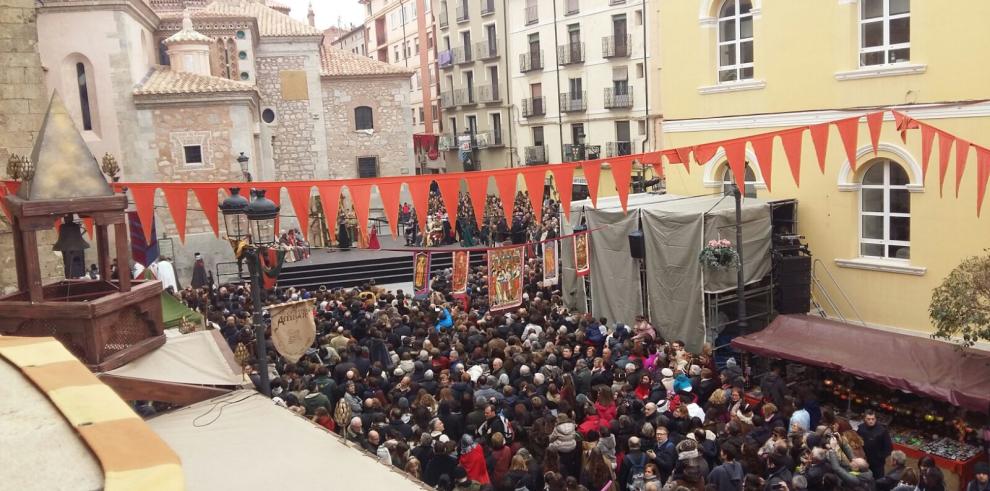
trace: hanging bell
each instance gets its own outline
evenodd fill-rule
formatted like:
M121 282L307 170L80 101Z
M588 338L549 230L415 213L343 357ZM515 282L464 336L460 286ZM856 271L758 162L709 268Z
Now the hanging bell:
M81 251L89 248L90 246L85 240L82 235L82 231L80 225L72 220L72 215L65 217L63 222L59 228L59 233L57 242L53 245L52 250L61 252L76 251Z

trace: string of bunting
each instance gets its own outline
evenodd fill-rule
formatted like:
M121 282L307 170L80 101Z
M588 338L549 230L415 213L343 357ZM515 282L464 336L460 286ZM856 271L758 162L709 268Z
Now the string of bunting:
M160 188L175 223L180 240L184 242L188 192L192 192L203 209L215 235L219 235L218 190L249 185L267 191L267 197L278 203L284 187L296 215L306 215L314 187L320 197L325 217L337 217L340 194L346 189L353 204L362 233L366 233L372 187L376 189L385 209L390 232L396 238L401 188L404 184L411 195L421 229L425 230L431 182L437 182L448 216L457 216L461 180L465 182L472 200L476 220L481 226L489 180L494 179L508 221L511 217L518 177L522 175L538 221L543 197L543 183L548 171L556 183L571 183L576 169L580 167L587 182L592 206L596 208L601 167L609 164L622 210L626 211L633 163L651 165L658 175L663 175L663 158L668 165L682 164L689 173L691 160L701 166L712 159L720 148L724 151L735 180L740 187L744 186L747 144L751 147L768 189L772 190L773 153L774 139L779 138L794 182L800 187L802 149L807 131L814 147L819 168L824 174L830 127L835 126L850 166L855 170L858 130L861 119L865 119L873 149L876 155L886 109L831 121L701 144L619 157L539 166L444 174L371 178L280 182L133 182L112 184L118 193L128 188L142 224L153 222L155 194ZM894 110L889 110L905 144L908 130L919 129L921 136L922 184L927 177L929 164L937 135L938 151L939 190L942 196L953 148L956 197L972 150L976 161L976 212L980 215L990 174L990 149ZM557 186L561 207L566 217L570 217L571 185ZM0 188L0 211L11 217L2 200L4 193L16 193L19 183L5 180ZM308 220L299 220L299 229L308 237ZM331 226L328 231L332 239L336 228ZM151 226L146 226L143 233L151 234Z

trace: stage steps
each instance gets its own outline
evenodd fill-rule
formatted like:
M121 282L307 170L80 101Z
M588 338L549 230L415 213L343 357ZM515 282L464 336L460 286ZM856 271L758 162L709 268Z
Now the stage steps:
M317 264L303 264L289 263L284 265L278 280L278 288L292 287L314 289L325 285L328 289L357 287L373 279L378 285L396 283L411 282L413 275L412 254L403 256L384 257L377 259L342 260L335 258L336 262ZM431 272L435 274L452 266L452 254L448 252L433 252L431 258ZM487 264L485 254L473 253L470 258L471 267ZM335 255L346 255L350 252L334 252Z

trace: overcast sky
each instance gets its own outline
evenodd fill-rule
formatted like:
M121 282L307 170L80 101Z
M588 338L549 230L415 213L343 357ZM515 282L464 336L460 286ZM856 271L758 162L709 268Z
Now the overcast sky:
M278 0L292 7L290 15L295 18L303 21L307 20L308 4L312 1L313 7L316 17L316 27L323 29L340 23L345 26L349 24L363 24L366 8L356 0Z

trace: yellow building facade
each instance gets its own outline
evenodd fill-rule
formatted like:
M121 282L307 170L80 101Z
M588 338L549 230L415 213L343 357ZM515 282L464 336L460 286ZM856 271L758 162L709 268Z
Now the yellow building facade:
M990 15L990 3L979 0L940 2L917 0L668 0L661 2L657 35L661 68L659 91L663 116L662 148L670 149L836 120L883 109L895 109L980 146L990 146L990 87L990 33L981 25ZM812 290L829 315L882 328L920 332L932 331L927 311L932 291L961 260L990 246L990 205L984 205L982 219L976 216L976 152L970 151L957 198L955 191L955 149L951 152L943 197L939 190L937 138L924 182L920 130L910 130L904 144L888 111L883 122L879 153L874 156L865 117L859 125L855 170L850 166L838 132L830 126L825 171L821 172L809 132L803 136L800 185L796 185L779 139L774 139L771 190L749 145L747 190L763 200L798 199L798 232L805 236L815 260L816 275L825 287ZM665 164L668 192L687 195L721 193L726 163L722 150L708 162L692 163L690 173L680 164ZM834 308L823 300L826 294L836 302Z

